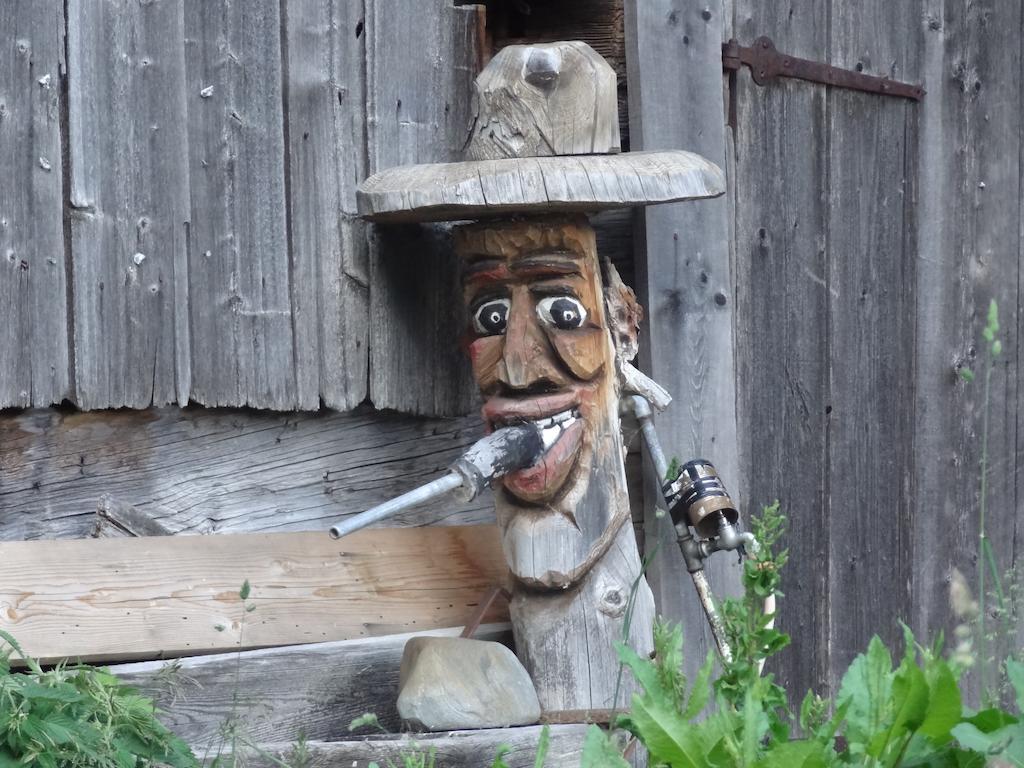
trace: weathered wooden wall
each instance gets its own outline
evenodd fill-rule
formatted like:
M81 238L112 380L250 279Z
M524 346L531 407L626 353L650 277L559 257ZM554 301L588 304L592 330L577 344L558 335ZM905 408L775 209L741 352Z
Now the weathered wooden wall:
M924 84L928 92L922 104L786 81L760 89L745 72L738 76L731 164L737 401L746 508L779 498L791 518L791 560L779 622L795 639L779 660L780 677L797 690L829 687L875 632L898 646L902 619L922 635L953 629L946 588L953 565L975 580L983 382L964 383L957 374L964 364L980 371L986 356L979 336L990 298L1000 302L1002 351L992 385L988 530L1002 568L1021 567L1024 542L1024 500L1016 491L1022 456L1018 386L1022 179L1021 2L755 2L735 0L722 7L732 34L745 43L768 34L780 50L866 72ZM706 4L680 3L679 37L700 23Z
M238 4L179 2L94 4L15 0L0 9L0 406L24 408L68 401L85 409L175 403L346 412L294 414L196 408L123 411L27 410L0 416L0 538L86 535L103 496L132 505L173 532L316 529L432 476L480 433L476 420L416 419L353 406L366 402L415 414L466 413L474 403L463 363L449 340L462 320L443 294L450 278L443 230L372 231L354 218L354 186L366 173L392 163L449 158L457 152L468 82L482 58L474 8L431 2L292 0ZM629 213L601 217L600 236L630 282L635 272L655 314L647 361L679 399L671 416L672 454L699 449L722 466L733 464L745 510L778 497L791 518L791 553L779 624L795 638L775 669L794 688L827 687L875 631L895 641L903 618L921 633L951 628L945 590L951 565L974 573L982 388L959 380L958 367L982 368L978 332L990 297L1001 303L1003 353L993 375L989 530L1002 566L1020 566L1024 534L1017 480L1022 451L1018 389L1021 226L1022 2L870 1L649 0L515 3L492 0L489 44L582 36L614 62L626 104L626 79L641 76L640 25L664 54L646 66L660 89L635 89L622 121L662 120L628 135L633 149L710 142L726 115L707 83L718 37L770 35L782 51L923 83L929 92L921 105L792 81L759 88L742 72L736 82L737 123L723 135L731 188L725 220L668 213L638 218L640 240L653 222L656 248L679 248L671 291L664 295L648 260L633 266ZM734 351L736 452L725 450L702 402L710 402L728 439L729 394L710 384L721 371L714 347L729 340ZM465 508L438 503L394 523L483 522L490 512L485 498ZM699 633L687 582L662 563L664 608ZM694 227L731 241L693 252ZM415 361L442 360L431 376L411 376Z
M465 413L473 403L464 366L446 344L460 317L429 327L436 307L422 307L421 354L445 346L443 372L409 387L404 327L390 316L394 288L382 266L402 258L402 277L413 282L443 273L419 233L398 241L371 237L355 216L355 186L368 172L397 163L449 160L460 151L469 127L469 87L481 60L479 8L439 1L411 4L318 0L139 3L46 0L5 4L1 12L0 172L7 186L0 204L0 241L5 257L0 279L4 324L0 356L0 407L48 406L66 400L84 409L162 405L250 406L274 410L349 409L369 398L380 406L432 414Z

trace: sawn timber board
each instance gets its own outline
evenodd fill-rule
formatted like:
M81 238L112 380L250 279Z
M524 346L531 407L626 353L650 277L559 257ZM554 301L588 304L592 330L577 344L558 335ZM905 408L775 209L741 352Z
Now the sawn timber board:
M14 634L28 654L47 661L67 658L91 661L158 658L374 636L462 625L469 619L486 590L508 578L497 531L492 525L365 530L334 542L326 532L10 542L0 543L0 628ZM507 621L507 609L497 606L484 619L488 621ZM251 585L247 613L238 592L247 579Z

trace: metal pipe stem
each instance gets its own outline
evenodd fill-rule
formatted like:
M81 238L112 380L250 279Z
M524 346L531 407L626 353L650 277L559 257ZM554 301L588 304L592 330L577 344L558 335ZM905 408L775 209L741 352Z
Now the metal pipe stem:
M704 611L721 658L726 663L730 663L732 659L731 649L726 639L724 625L715 607L710 587L703 570L690 573L692 578L699 600Z
M432 499L450 493L464 484L463 476L457 472L453 471L442 477L347 519L339 523L330 529L331 538L337 539L377 522L404 509L420 504Z

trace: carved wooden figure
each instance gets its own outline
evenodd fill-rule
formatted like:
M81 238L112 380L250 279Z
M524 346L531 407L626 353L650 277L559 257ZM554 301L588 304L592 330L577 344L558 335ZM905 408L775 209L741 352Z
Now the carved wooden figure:
M604 299L604 288L593 230L584 218L566 219L534 217L520 221L466 225L456 231L456 249L462 260L465 295L471 324L468 348L475 377L485 397L483 416L490 428L527 420L556 433L555 441L536 465L505 475L495 490L495 505L505 556L515 580L512 612L517 651L535 683L544 710L611 709L617 676L612 643L623 638L626 609L632 583L640 577L640 563L632 527L623 460L616 353ZM649 650L654 607L650 590L641 578L629 630L630 641L641 653ZM629 334L636 328L614 329Z
M585 212L722 195L725 178L715 164L689 152L674 151L619 154L614 73L608 64L586 44L573 42L509 47L499 52L476 81L476 122L470 127L465 162L388 169L363 182L358 199L361 213L372 221L475 221L457 226L455 235L469 320L466 343L475 377L484 397L483 416L490 430L530 420L544 430L546 451L532 466L504 475L493 490L505 558L514 580L512 615L517 654L534 682L542 709L550 716L571 720L626 704L635 685L626 677L615 701L619 667L614 643L625 637L641 654L651 650L654 608L630 522L619 398L636 392L663 407L668 399L663 390L632 367L642 311L609 262L601 260Z

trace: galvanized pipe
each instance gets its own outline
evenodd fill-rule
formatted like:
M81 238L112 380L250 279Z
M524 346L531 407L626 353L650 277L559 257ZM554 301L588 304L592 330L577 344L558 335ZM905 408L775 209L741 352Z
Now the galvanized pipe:
M392 499L336 524L330 530L331 537L337 539L380 521L407 508L415 506L440 496L450 493L463 485L463 476L451 470L447 475Z

